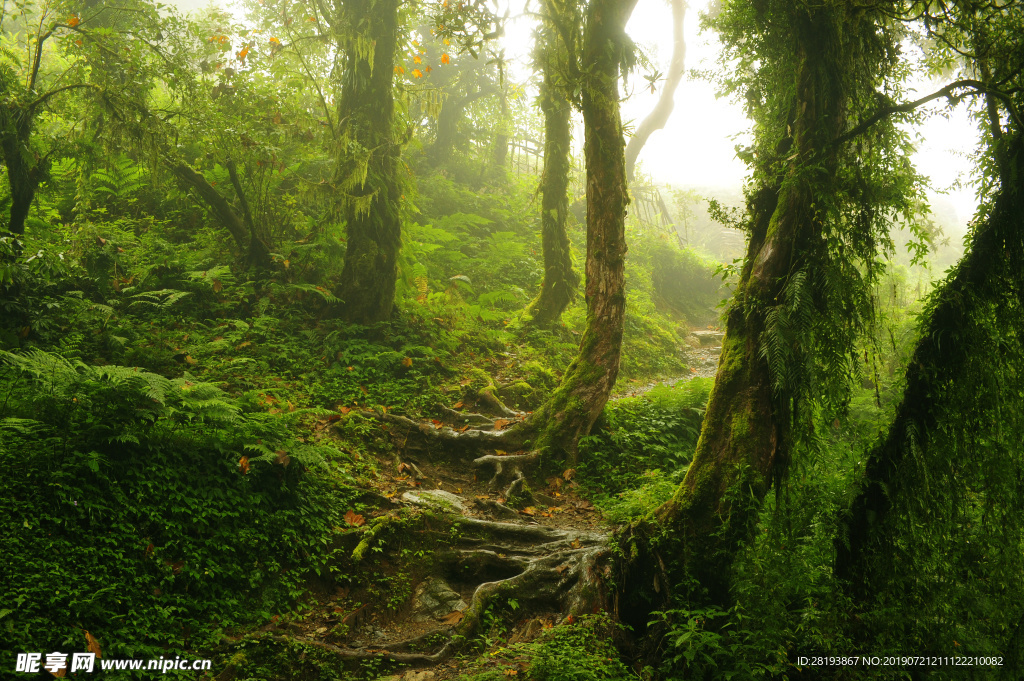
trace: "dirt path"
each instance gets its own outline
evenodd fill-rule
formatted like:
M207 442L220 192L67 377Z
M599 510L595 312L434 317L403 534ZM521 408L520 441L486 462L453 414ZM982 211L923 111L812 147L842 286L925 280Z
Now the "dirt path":
M721 353L724 332L714 329L699 329L693 331L690 337L691 345L686 352L687 358L692 370L689 374L631 386L614 394L611 399L620 399L626 397L634 397L644 394L656 386L662 384L672 386L698 377L713 378L716 374Z

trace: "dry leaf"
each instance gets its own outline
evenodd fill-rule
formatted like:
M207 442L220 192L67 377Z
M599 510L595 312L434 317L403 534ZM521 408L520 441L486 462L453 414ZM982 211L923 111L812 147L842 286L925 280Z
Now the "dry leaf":
M343 406L338 410L340 411L342 415L347 415L351 410L351 408Z
M536 509L533 507L527 507L518 512L522 514L530 516L534 516L536 513Z
M194 365L198 363L197 360L186 354L184 358L184 361L189 364Z
M461 400L454 405L453 406L454 409L459 409L463 407L463 403Z
M99 648L99 643L93 635L88 632L85 632L85 644L87 645L90 652L98 657L102 657L103 655Z
M250 467L249 460L247 456L242 456L239 461L239 467L240 471L243 475L249 473Z
M241 349L248 346L252 344L250 341L245 341L234 348L237 350Z
M349 525L355 527L361 526L365 524L365 520L363 516L357 514L351 509L345 514L344 518L345 522Z
M506 668L503 673L506 676L510 677L517 676L519 672L517 670L509 668Z
M405 357L402 361L402 365L406 367L411 367L413 362L412 358L410 357Z
M67 22L69 26L73 28L79 25L81 20L78 16L72 15Z
M448 625L457 625L462 621L464 617L464 613L456 610L441 618L441 622Z
M214 280L213 283L212 287L214 291L218 293L222 291L223 287L220 281L218 280Z
M567 481L571 480L577 471L573 468L569 468L564 471L562 475L563 479Z
M501 430L513 422L511 420L503 419L496 419L493 424L495 430Z
M277 450L276 453L275 463L282 465L286 468L290 462L290 458L288 454L283 450Z

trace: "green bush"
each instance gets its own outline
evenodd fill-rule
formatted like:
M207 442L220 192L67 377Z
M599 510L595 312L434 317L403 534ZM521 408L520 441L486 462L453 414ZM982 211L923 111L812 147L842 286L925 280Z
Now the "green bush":
M218 641L222 631L236 625L264 620L299 594L310 567L323 566L329 537L351 500L337 489L344 480L335 450L299 441L293 435L299 412L277 416L249 411L214 385L186 376L172 380L134 368L115 366L95 367L38 350L22 354L0 353L0 385L4 386L0 415L0 465L6 470L0 488L0 532L6 539L3 575L0 579L0 622L9 650L83 650L82 628L92 633L111 657L136 657L197 649Z

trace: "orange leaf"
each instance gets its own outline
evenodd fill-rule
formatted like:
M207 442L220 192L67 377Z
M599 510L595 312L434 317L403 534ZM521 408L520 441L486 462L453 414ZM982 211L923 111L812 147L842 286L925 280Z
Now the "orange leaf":
M415 69L412 71L412 75L416 78L421 78L423 77L423 73L419 69Z
M81 21L79 17L73 14L68 20L68 25L73 28L78 26Z
M242 456L239 461L239 467L240 471L243 475L249 473L250 467L249 460L247 456Z
M571 614L566 617L565 621L566 623L572 625L575 621L575 617Z
M463 407L463 403L461 400L454 405L453 406L454 409L458 409Z
M102 658L101 648L97 640L87 629L85 632L88 651L94 654L98 658Z
M527 507L518 512L522 514L530 516L534 516L536 513L536 509L533 507Z
M441 622L448 625L456 625L461 622L464 618L464 613L456 610L441 618Z
M513 422L510 420L502 419L498 419L493 422L495 430L501 430Z
M426 73L430 73L433 70L431 66L427 65L424 70Z
M394 72L397 73L404 74L405 72L404 68L400 66L395 66L394 68Z
M239 61L244 61L247 56L249 52L249 47L245 47L240 51L238 52L237 57Z
M519 672L515 669L510 668L506 668L503 672L504 675L510 677L517 676Z
M413 59L414 63L418 64L422 63L422 59L419 55L414 55Z
M442 55L441 59L441 63L444 64L450 64L451 60L451 57L447 54L446 53Z
M191 365L194 365L198 363L197 360L196 360L189 355L187 355L183 358L185 362Z
M280 40L276 37L271 37L269 40L270 43L276 45L281 45Z
M402 365L406 367L411 367L413 363L413 361L411 357L405 357L402 361Z
M339 410L343 415L347 415L351 410L351 408L343 406Z
M361 526L365 524L365 520L363 516L357 514L351 509L345 514L344 518L345 522L349 525L355 527Z
M562 477L567 481L571 480L574 476L576 472L574 468L570 468L563 471Z

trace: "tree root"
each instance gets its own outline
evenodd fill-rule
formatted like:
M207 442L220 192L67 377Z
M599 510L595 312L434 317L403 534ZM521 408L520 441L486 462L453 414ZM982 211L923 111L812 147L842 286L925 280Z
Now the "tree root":
M489 430L474 428L463 431L457 430L449 426L436 426L429 422L418 422L403 416L386 413L382 414L368 411L363 414L389 424L400 426L419 435L427 443L454 445L478 449L498 449L513 450L521 448L533 432L533 428L529 421L520 422L506 430Z
M510 490L506 492L505 497L510 499L512 488L518 482L521 486L524 475L524 469L536 466L539 460L539 455L536 451L527 454L502 456L488 455L477 458L473 462L473 468L490 469L494 471L488 486L493 490L506 483L510 483Z

